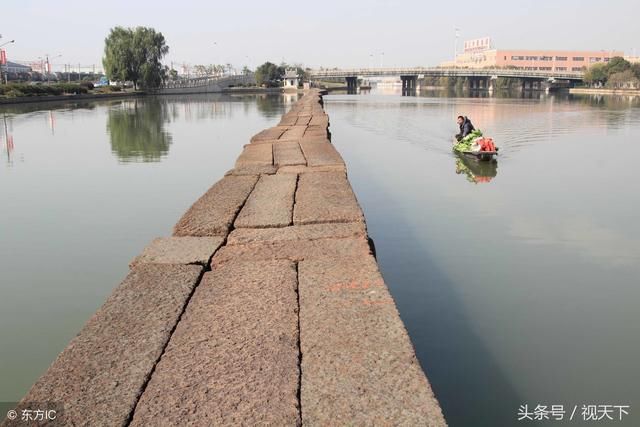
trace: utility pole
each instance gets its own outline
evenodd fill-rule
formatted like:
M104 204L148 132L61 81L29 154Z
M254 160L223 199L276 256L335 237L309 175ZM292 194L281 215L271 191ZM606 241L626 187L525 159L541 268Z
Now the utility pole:
M78 64L78 82L82 81L81 80L81 66L79 62Z

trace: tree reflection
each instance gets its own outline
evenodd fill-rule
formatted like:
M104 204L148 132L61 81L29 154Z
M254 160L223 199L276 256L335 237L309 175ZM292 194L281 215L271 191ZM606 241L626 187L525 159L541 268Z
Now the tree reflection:
M172 139L170 134L165 129L165 124L168 120L166 104L158 99L149 98L144 100L123 101L120 108L109 110L107 121L107 128L110 138L112 152L123 162L157 162L168 153Z

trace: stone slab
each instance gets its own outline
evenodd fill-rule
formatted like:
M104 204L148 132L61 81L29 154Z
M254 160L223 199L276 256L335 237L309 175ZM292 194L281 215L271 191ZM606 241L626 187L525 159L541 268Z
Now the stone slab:
M352 223L337 223L297 225L280 228L252 229L244 228L236 229L231 232L227 239L227 246L260 242L269 242L295 240L307 240L347 238L353 238L358 237L365 238L367 234L365 224L361 222L354 222Z
M122 426L126 424L147 381L167 342L202 271L203 267L192 265L156 265L144 264L136 266L57 358L42 377L36 382L24 398L22 403L33 402L61 402L64 408L58 425L73 425L92 426L97 425Z
M252 142L271 139L276 140L289 128L286 126L276 126L263 130L252 137L250 141Z
M222 425L258 425L291 426L300 425L298 400L297 396L299 379L298 316L296 266L286 260L254 263L232 263L207 273L196 290L159 363L136 409L131 426L167 425L183 426L190 425L213 426Z
M277 172L277 168L273 165L243 165L243 166L232 169L226 172L224 176L244 176L251 175L274 174Z
M298 143L299 142L283 142L273 145L274 163L276 166L299 165L306 165L306 160Z
M363 214L345 174L341 172L317 172L300 174L296 194L293 219L294 224L305 224L339 222L345 222L364 221Z
M302 142L309 143L318 143L322 144L326 143L330 145L331 141L328 135L321 135L323 136L315 135L306 135L300 140L301 144Z
M300 322L302 375L301 390L302 425L377 425L442 426L446 424L437 401L415 355L413 347L393 301L372 256L367 257L307 260L299 263Z
M320 166L310 167L302 165L296 165L294 166L282 166L277 169L277 174L297 174L319 172L339 172L346 173L346 165L334 165Z
M220 236L210 237L196 237L187 236L183 237L162 237L154 239L148 246L144 248L143 252L130 263L130 268L140 264L194 264L207 265L213 254L224 242L224 238Z
M279 126L293 126L295 125L298 118L297 114L292 114L286 113L288 114L283 115L279 123Z
M280 136L279 141L297 141L301 139L306 129L306 126L292 126L285 132Z
M370 254L371 252L367 239L362 238L342 238L338 239L296 240L251 243L244 245L231 245L221 248L214 256L211 264L215 267L231 262L242 261L284 260L299 261L306 259L327 258L336 258Z
M325 139L328 135L327 127L311 126L309 126L305 132L304 137L310 138L311 137L325 137Z
M300 114L297 118L295 125L298 126L307 126L309 123L312 117L311 115L306 115Z
M261 176L257 184L238 215L234 223L235 228L240 228L249 227L254 228L277 227L284 227L291 224L297 176L288 174L281 174L279 175L265 175Z
M299 143L309 166L314 166L337 165L335 164L343 165L344 161L333 145L329 143L320 143L303 140Z
M318 115L314 115L312 119L310 120L309 125L314 126L322 126L326 128L329 124L329 116L324 114L316 114Z
M244 146L243 151L236 161L235 166L239 167L255 165L260 165L267 166L273 164L272 144L250 144Z
M215 184L199 199L193 204L174 227L174 236L226 236L236 216L258 180L258 176L249 175L247 176L226 176Z

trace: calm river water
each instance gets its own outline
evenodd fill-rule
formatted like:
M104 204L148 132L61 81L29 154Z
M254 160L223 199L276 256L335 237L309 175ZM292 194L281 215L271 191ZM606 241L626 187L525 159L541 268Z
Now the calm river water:
M577 405L572 425L582 425L582 405L631 405L623 421L611 425L640 425L640 309L640 188L636 160L640 158L640 100L536 95L530 98L453 98L430 93L415 97L375 93L359 95L330 95L325 98L334 142L347 161L350 179L364 210L384 275L447 419L451 426L534 425L517 421L520 405L562 405L567 419ZM0 401L18 400L126 274L128 262L154 237L167 234L185 209L230 167L252 133L277 122L294 97L254 97L202 96L151 98L59 107L40 105L0 109L2 123L0 181ZM494 137L502 151L497 165L480 165L454 157L449 148L457 114L467 114L479 128Z

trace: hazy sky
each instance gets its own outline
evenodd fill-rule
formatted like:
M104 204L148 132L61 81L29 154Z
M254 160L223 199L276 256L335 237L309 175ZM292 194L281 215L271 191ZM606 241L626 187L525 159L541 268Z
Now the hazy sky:
M334 1L199 1L193 0L155 1L113 0L100 2L66 1L3 0L0 9L0 44L14 38L15 44L7 46L9 60L35 60L44 54L63 55L51 61L58 70L66 63L100 68L105 36L113 26L151 26L163 33L171 50L165 63L231 63L237 66L248 64L252 67L265 61L299 63L309 66L379 66L384 51L384 66L435 65L454 56L454 27L461 28L461 40L491 35L497 48L619 50L640 55L640 0L580 1L574 0L474 1Z

